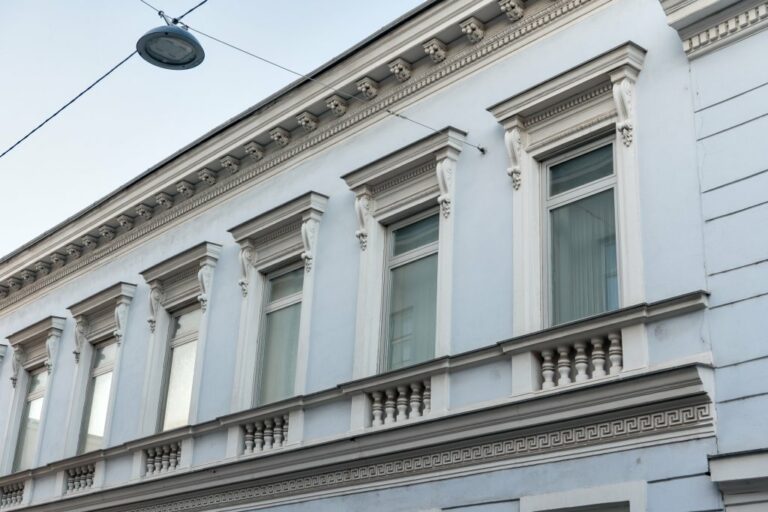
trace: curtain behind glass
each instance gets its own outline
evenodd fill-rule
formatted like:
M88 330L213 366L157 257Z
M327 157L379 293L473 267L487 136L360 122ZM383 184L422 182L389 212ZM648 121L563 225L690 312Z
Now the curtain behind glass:
M401 266L392 270L391 281L389 319L388 369L394 369L424 361L434 357L436 317L437 267L438 256L434 254Z
M266 321L264 343L259 391L259 400L261 404L273 402L294 395L295 376L301 308L301 303L297 303L267 314Z
M618 290L616 256L616 242L613 189L610 189L551 211L552 238L552 322L556 325L618 308Z

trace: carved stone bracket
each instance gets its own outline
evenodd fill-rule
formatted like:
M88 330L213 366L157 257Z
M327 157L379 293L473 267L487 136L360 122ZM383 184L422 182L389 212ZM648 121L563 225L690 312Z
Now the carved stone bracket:
M261 160L265 153L264 147L256 142L252 141L244 145L244 149L246 153L249 157L255 161Z
M157 321L158 314L162 307L162 303L164 299L164 289L161 282L157 281L150 283L150 316L147 320L150 328L150 332L154 333Z
M291 139L291 135L289 131L281 127L276 127L270 130L270 138L280 146L284 147L288 145Z
M249 279L249 274L255 260L256 255L254 247L250 243L246 243L240 248L239 259L240 263L241 277L238 282L241 290L243 298L247 297L250 282Z
M399 82L404 82L410 79L412 71L412 67L411 63L402 58L398 58L388 64L388 66L390 71L395 77Z
M522 149L521 138L521 131L518 126L514 126L505 132L505 146L510 161L510 165L507 170L507 174L512 178L513 186L514 190L519 190L521 186L522 181L521 164L520 166Z
M440 191L440 194L437 199L439 205L444 218L448 218L451 212L451 202L452 204L451 188L454 177L455 162L449 158L443 158L437 162L436 168L437 180Z
M155 195L155 199L158 205L166 209L172 208L174 204L173 196L165 192L161 192Z
M35 265L35 272L36 270L38 276L43 276L48 275L51 271L51 265L48 263L44 261L38 261Z
M58 269L66 264L66 255L58 252L53 252L50 257L51 262L54 269Z
M81 240L85 249L91 251L96 249L98 245L98 238L92 235L88 234L83 236Z
M481 41L485 34L485 24L475 17L471 17L460 23L460 29L466 36L470 43L475 44Z
M369 100L375 98L377 95L380 87L378 82L369 77L364 77L357 82L357 88L364 97Z
M150 206L144 203L137 205L136 210L137 216L138 214L145 222L151 219L153 215L153 208Z
M25 355L23 349L19 346L13 347L12 372L10 379L14 388L15 388L18 380L18 376L20 371L24 364L25 360Z
M114 312L115 327L113 334L118 345L121 344L124 337L126 328L128 311L131 301L131 299L127 297L121 297L116 304Z
M510 21L516 21L522 18L524 14L524 7L523 0L499 0L499 6L502 12L506 14L506 15Z
M338 95L332 95L326 99L326 105L333 113L337 117L341 117L346 113L348 106L347 100L342 97Z
M317 232L317 225L318 223L316 219L308 218L302 222L301 229L301 235L303 247L303 251L300 256L305 264L305 272L308 273L312 270L312 264L314 256L313 249L315 244Z
M617 132L619 133L625 146L629 147L632 143L633 137L633 128L631 120L632 104L632 92L633 84L631 78L625 77L614 82L612 90L618 116L618 121L616 125Z
M363 194L356 198L355 203L355 209L358 226L355 236L358 240L362 251L367 249L368 236L367 225L368 220L371 214L371 205L370 203L372 200L371 196L367 194Z
M112 227L108 225L102 225L98 230L102 238L106 241L110 241L114 239L116 235L116 230Z
M117 217L116 220L118 224L123 230L128 231L133 228L134 220L133 218L124 214Z
M205 313L209 304L210 296L212 289L213 271L215 267L215 261L207 259L200 263L200 268L197 275L200 288L200 293L197 297L197 299L200 303L202 312Z
M32 283L36 280L37 276L35 271L28 269L26 269L22 271L20 275L24 285L28 285Z
M176 187L178 192L183 196L188 199L194 196L195 190L194 184L185 180L181 180L183 181L178 182Z
M435 37L429 41L423 44L424 52L430 57L434 63L439 63L445 60L447 53L448 49L445 43Z
M227 169L231 174L237 173L240 169L240 160L232 156L227 155L220 159L220 163L223 169Z
M82 254L82 248L79 246L75 244L70 244L66 246L65 250L70 258L75 259L79 259Z
M297 120L299 124L303 129L307 133L314 131L317 127L319 122L317 117L313 114L309 112L303 112L297 116Z
M213 186L216 182L217 176L216 172L212 170L207 168L202 168L198 173L198 178L204 183L209 186Z
M90 329L90 324L86 316L82 315L78 315L75 319L75 348L73 351L76 363L79 363L82 351L82 347L88 342L88 336Z

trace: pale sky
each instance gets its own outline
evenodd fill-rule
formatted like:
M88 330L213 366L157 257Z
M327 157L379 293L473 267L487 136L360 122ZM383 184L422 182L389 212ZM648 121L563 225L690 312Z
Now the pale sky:
M173 71L153 67L137 55L31 137L0 160L0 255L5 255L126 182L211 129L263 99L297 77L199 36L206 53L205 61L193 70ZM0 153L131 52L139 36L162 23L157 14L138 0L0 0ZM358 0L211 0L183 20L193 27L300 72L307 73L419 4L421 0L362 1ZM180 15L200 0L148 0L171 15Z

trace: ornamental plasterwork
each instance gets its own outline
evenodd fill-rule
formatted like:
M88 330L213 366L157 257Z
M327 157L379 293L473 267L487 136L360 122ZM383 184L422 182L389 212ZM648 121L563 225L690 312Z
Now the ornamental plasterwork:
M0 299L3 299L7 297L9 293L9 289L8 288L4 286L0 286Z
M719 19L703 30L699 30L682 38L683 48L690 59L740 39L764 28L768 23L768 2L762 2L756 5L723 19Z
M438 63L444 61L447 55L447 45L438 39L434 38L422 45L426 54L431 58L433 62Z
M361 250L364 251L367 249L368 237L368 232L367 225L368 221L371 216L371 196L368 194L362 194L355 198L355 211L358 224L358 228L355 233L355 236L358 240Z
M254 161L258 161L262 159L265 153L264 147L255 141L252 141L244 145L244 150L249 157Z
M36 273L32 270L26 269L21 272L21 278L25 286L30 284L34 282L35 281L37 277Z
M303 112L297 116L297 121L305 133L313 132L317 127L318 123L318 118L313 114L309 112Z
M34 267L36 272L38 276L45 276L49 274L51 270L51 264L44 261L38 261Z
M9 289L13 292L21 290L23 283L21 279L14 277L12 277L8 279L7 284Z
M195 192L195 188L194 184L185 180L181 180L183 181L178 182L176 188L178 192L183 196L188 199L194 196Z
M334 94L326 99L325 102L328 109L337 117L341 117L346 113L348 106L347 100L336 94Z
M155 199L158 205L165 209L170 209L174 205L174 201L173 196L165 192L161 192L155 195Z
M367 99L371 99L375 98L378 94L380 86L378 82L369 77L364 77L358 81L356 85L359 92Z
M410 79L412 72L412 67L411 63L402 58L398 58L388 64L389 69L395 78L400 82L404 82Z
M291 135L289 131L281 127L276 127L269 131L271 139L275 142L280 146L284 147L288 145L291 139Z
M81 257L82 253L82 248L79 246L75 244L69 244L65 249L70 259L78 259Z
M231 174L237 173L240 169L240 160L232 156L228 155L220 159L220 163L223 169L227 169Z
M480 42L483 38L485 34L485 24L475 17L471 17L460 23L460 27L463 34L465 34L470 43L474 44Z
M110 241L114 239L116 235L116 230L108 225L102 225L98 230L102 238L106 241Z
M524 13L524 7L523 0L500 0L498 1L501 11L507 16L510 21L517 21L523 17Z
M50 258L53 269L54 270L62 267L66 264L67 260L67 255L57 252L51 254Z
M630 146L633 138L633 128L631 120L632 98L632 94L633 84L631 78L623 78L613 83L612 90L618 116L618 120L616 128L622 139L625 146Z
M136 210L137 215L145 221L149 220L153 217L154 210L151 206L142 203L136 206L135 210Z
M54 362L58 353L59 341L66 323L64 318L51 316L24 329L8 336L9 341L14 350L14 361L11 380L15 388L21 369L30 369L44 365L49 374L54 370Z
M73 250L67 264L29 286L23 292L15 291L5 299L0 299L0 309L16 304L33 293L83 268L87 265L141 239L148 233L169 222L175 221L191 210L202 206L215 197L229 193L235 188L277 167L299 154L304 154L310 148L323 144L339 132L344 131L372 116L379 115L395 103L436 84L440 84L443 78L459 73L464 73L467 67L472 67L486 57L519 45L521 40L529 39L536 34L549 32L565 18L570 18L574 11L579 11L592 4L594 0L559 0L543 10L526 16L518 22L491 36L484 37L481 43L450 54L445 62L450 62L450 66L441 66L402 86L395 85L387 87L388 94L380 95L379 84L368 76L358 82L361 95L369 99L379 99L325 126L323 130L318 129L299 143L282 151L278 151L258 165L238 174L238 180L229 180L221 186L213 187L216 179L216 172L206 168L197 173L201 180L210 186L203 194L197 193L194 201L185 201L161 216L159 222L145 223L98 249L82 258ZM147 205L140 205L137 211L145 221L152 217L152 209Z
M93 235L87 234L81 238L81 241L85 250L91 251L96 249L99 243L99 239Z
M510 165L507 170L507 174L512 178L514 190L519 190L522 180L520 165L522 148L520 128L516 126L506 131L504 139L505 143L505 147L510 161Z

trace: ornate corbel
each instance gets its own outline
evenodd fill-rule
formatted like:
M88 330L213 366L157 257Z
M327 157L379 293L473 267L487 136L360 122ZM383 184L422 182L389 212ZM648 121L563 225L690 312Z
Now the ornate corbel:
M50 257L53 268L56 269L63 267L66 263L66 255L59 252L53 252Z
M85 234L81 240L85 249L91 251L96 249L98 245L98 238L89 234Z
M336 94L331 96L326 99L326 105L333 113L337 117L341 117L346 113L348 106L347 100L340 96Z
M198 173L198 178L204 183L209 186L213 186L216 182L217 176L216 172L212 170L207 168L202 168Z
M237 173L240 169L240 160L232 156L228 155L220 159L220 163L223 169L227 169L231 174Z
M454 162L451 158L442 158L437 162L436 169L437 180L440 191L440 194L437 199L444 217L448 218L451 212L451 205L452 201L451 192L451 185L453 180L454 168L455 167Z
M240 250L239 256L241 275L241 279L237 282L241 289L243 297L247 297L249 285L249 280L250 270L253 265L256 255L254 247L248 243L248 244L242 246Z
M249 157L255 161L259 161L263 158L265 151L264 147L254 141L252 141L244 145L244 150Z
M319 121L317 117L313 114L309 112L305 111L297 116L297 120L298 124L302 127L303 131L307 133L314 131L317 127Z
M185 180L181 180L181 181L177 183L176 188L179 193L183 196L188 199L194 196L195 192L195 186L190 182Z
M301 236L303 247L303 251L300 256L304 262L306 274L311 271L314 254L313 250L314 248L316 238L317 222L315 219L308 218L308 219L303 220L301 227Z
M53 371L55 359L58 353L58 342L62 333L57 329L53 329L48 335L46 339L46 349L47 359L45 364L47 371L49 374Z
M506 15L510 21L516 21L522 18L524 14L524 9L523 0L499 0L499 6L502 12L506 14Z
M366 76L358 81L356 84L358 91L367 99L372 99L376 97L378 93L379 89L379 83L371 78Z
M119 298L114 311L115 329L113 332L117 344L120 345L124 337L125 330L127 323L127 318L129 307L132 300L128 297L123 296Z
M621 136L625 146L629 147L633 139L633 128L631 120L632 106L632 80L626 76L613 82L612 91L615 104L618 116L618 121L616 125L616 129Z
M201 262L197 276L199 283L201 293L198 295L197 299L200 303L202 312L205 313L210 299L209 295L211 291L214 265L211 261L207 260Z
M154 334L158 314L162 306L162 302L164 299L164 290L161 282L156 281L150 284L151 288L150 293L150 316L148 319L148 323L150 327L150 331Z
M485 24L475 17L471 17L460 23L460 29L466 36L470 43L474 44L482 40L485 34Z
M50 273L52 268L50 264L44 261L38 261L34 267L36 272L38 276L45 276Z
M153 208L146 204L142 203L142 204L137 205L135 210L138 216L142 218L145 222L151 219L153 215Z
M102 225L98 230L101 237L107 241L113 240L116 236L116 230L112 227L108 225Z
M358 230L354 233L359 242L361 250L365 251L367 247L368 236L367 225L367 220L370 215L371 198L368 194L364 194L357 197L355 201L355 210L358 223Z
M287 146L290 142L291 138L291 133L287 130L279 126L269 130L270 138L280 146L283 147Z
M522 182L521 167L520 168L522 146L521 137L521 132L519 127L515 126L506 131L504 137L505 145L508 155L510 161L510 165L507 170L507 174L512 178L513 186L515 190L519 190Z
M448 50L447 45L437 38L434 38L429 41L423 44L423 48L426 54L431 58L434 63L439 63L445 60Z
M173 196L165 192L160 192L155 195L155 199L158 205L163 208L168 209L172 208L174 204L174 200Z
M410 79L412 71L412 67L411 63L402 58L398 58L388 64L389 70L395 77L399 82L404 82Z
M75 349L73 352L76 363L79 363L82 348L88 341L88 336L90 329L90 325L86 317L82 315L75 318Z
M134 219L128 215L122 214L116 218L116 221L120 227L125 231L130 231L133 227Z
M15 388L18 380L18 376L21 369L25 361L26 355L21 347L17 346L13 348L12 373L10 379L14 388Z

